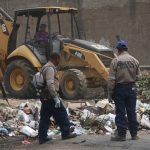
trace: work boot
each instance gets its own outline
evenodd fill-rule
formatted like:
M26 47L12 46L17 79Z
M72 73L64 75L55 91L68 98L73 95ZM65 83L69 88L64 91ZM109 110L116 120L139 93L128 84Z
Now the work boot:
M47 138L43 138L39 139L39 144L43 144L47 142L52 140L52 137L45 137Z
M70 127L70 133L74 132L75 128L74 127Z
M118 130L115 130L114 134L111 136L111 141L125 141L126 139L126 135L120 135L118 134Z
M75 133L71 133L68 135L62 136L62 140L70 139L73 138L74 138L78 135Z
M111 141L126 141L126 136L124 135L121 136L117 134L118 135L112 135L111 137Z
M135 135L134 136L133 135L131 139L134 140L138 140L139 138L139 136Z

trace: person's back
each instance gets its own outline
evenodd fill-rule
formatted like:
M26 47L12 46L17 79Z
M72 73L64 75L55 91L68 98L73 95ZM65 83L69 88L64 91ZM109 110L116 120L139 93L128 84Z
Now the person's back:
M43 74L44 78L46 82L50 82L52 83L48 85L50 86L46 86L44 90L43 88L43 94L42 92L41 97L46 98L51 98L57 95L57 93L59 90L59 83L58 74L55 66L54 65L51 61L48 61L42 68L41 70Z
M126 51L122 53L113 61L113 62L116 68L116 83L126 83L135 82L137 78L137 75L139 75L139 64L138 60L137 60L127 52Z
M109 93L108 97L109 101L110 101L114 100L116 109L116 115L115 122L117 127L117 131L116 134L112 135L111 140L116 141L125 141L126 139L126 131L128 127L132 138L132 140L134 140L138 139L137 133L138 127L138 123L136 118L136 114L135 110L136 106L136 83L135 85L136 80L140 74L139 63L135 58L128 53L127 42L121 40L120 42L119 40L116 47L118 51L118 57L112 60L112 62L110 66L109 76L108 87L108 93ZM128 118L128 123L126 117L126 113Z

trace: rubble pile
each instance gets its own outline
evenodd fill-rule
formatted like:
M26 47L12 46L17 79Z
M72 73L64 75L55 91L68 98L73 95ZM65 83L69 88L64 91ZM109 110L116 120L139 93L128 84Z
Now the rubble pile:
M92 133L97 134L108 134L112 133L113 130L115 126L115 120L114 109L114 105L110 104L107 99L103 99L105 100L98 101L98 102L94 104L90 104L90 102L86 102L85 105L79 108L74 111L75 110L70 109L70 113L74 115L75 118L71 117L76 121L80 120L79 121L80 123L82 128L86 129L86 133L88 134ZM73 114L75 113L76 115Z
M71 121L71 126L74 130L73 132L77 134L77 135L86 134L105 134L109 135L114 131L115 127L115 108L114 104L110 104L107 99L102 99L104 100L96 100L84 102L65 102L66 109ZM40 101L36 100L33 102L28 103L30 102L21 103L18 107L14 108L7 107L6 105L0 105L0 138L3 138L9 136L16 136L22 134L27 136L28 137L34 138L38 136L38 130L40 115L40 109L41 105ZM140 124L140 129L144 128L146 129L150 129L150 104L144 103L138 100L136 110L137 108L137 115L138 121ZM51 136L60 135L60 132L58 127L57 127L53 118L50 118L52 122L50 127L48 131L48 135Z
M142 129L143 128L150 129L150 104L144 103L142 103L142 102L138 100L137 103L136 110L137 108L137 115L138 121Z
M39 113L40 107L38 103L32 104L28 102L24 103L22 103L19 107L13 108L9 107L5 105L4 104L0 105L0 136L1 138L5 138L8 136L16 136L22 133L28 136L32 137L36 137L38 134L37 128L38 130Z
M85 105L81 104L79 108L79 103L76 108L69 107L70 116L73 121L74 119L74 122L80 122L81 127L85 129L85 133L88 134L92 133L93 134L105 134L109 135L113 132L116 127L115 126L115 106L114 104L110 104L107 99L103 99L105 100L101 100L94 104L92 103L91 105L89 102L85 102ZM136 109L137 115L137 119L139 123L139 129L150 129L150 104L144 103L143 103L139 100L138 99Z

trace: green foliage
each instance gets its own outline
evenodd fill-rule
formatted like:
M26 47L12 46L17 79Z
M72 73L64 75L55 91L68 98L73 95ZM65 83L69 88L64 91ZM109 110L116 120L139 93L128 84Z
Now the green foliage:
M89 117L88 117L84 120L80 120L81 126L86 129L90 129L94 127L96 127L98 130L103 129L104 129L105 122L104 118L103 120L96 120L96 117L91 118Z
M138 97L141 101L146 102L148 102L149 101L150 103L150 72L148 73L143 73L141 77L139 79L137 83L137 87Z

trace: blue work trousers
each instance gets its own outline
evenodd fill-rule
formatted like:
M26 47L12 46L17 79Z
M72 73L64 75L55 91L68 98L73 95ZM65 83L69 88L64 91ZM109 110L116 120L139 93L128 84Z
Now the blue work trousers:
M50 99L46 100L41 100L42 105L41 106L40 118L39 129L39 139L43 139L47 137L47 133L48 129L50 126L50 117L52 117L52 115L55 120L57 124L60 128L62 135L63 136L65 136L69 134L70 128L70 124L69 120L68 115L64 106L61 101L61 107L59 108L55 108L55 103L53 99Z
M137 135L138 125L136 114L136 88L134 83L129 83L125 84L117 84L115 87L114 99L116 108L116 115L115 122L117 127L118 133L121 136L127 135L126 134L127 127L129 129L131 136L133 136ZM127 113L127 118L126 116Z

